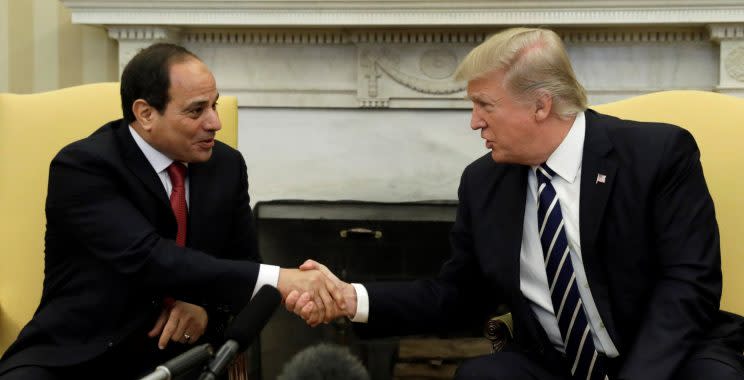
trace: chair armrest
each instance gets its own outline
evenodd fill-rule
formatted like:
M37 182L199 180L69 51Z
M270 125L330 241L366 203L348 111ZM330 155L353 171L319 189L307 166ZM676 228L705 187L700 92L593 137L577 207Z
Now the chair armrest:
M511 313L506 313L491 318L485 323L484 336L491 342L492 346L493 352L498 352L502 350L506 343L513 339L513 322Z

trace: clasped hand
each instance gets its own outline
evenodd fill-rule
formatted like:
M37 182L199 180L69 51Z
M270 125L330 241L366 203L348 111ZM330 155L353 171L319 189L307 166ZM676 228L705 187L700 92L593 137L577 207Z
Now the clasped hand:
M314 327L321 323L327 323L339 317L352 317L356 312L356 293L353 286L340 280L324 265L312 260L308 260L297 269L282 269L280 273L279 289L284 299L287 310L296 314L305 320L307 324Z

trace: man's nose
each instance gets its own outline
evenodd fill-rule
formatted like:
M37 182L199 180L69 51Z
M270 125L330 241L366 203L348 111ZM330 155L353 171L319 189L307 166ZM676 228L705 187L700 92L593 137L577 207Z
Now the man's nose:
M479 116L478 115L475 109L472 112L470 125L471 129L476 130L486 127L486 124L484 120Z
M216 109L210 109L204 124L204 129L210 131L219 131L221 128L221 122L218 114Z

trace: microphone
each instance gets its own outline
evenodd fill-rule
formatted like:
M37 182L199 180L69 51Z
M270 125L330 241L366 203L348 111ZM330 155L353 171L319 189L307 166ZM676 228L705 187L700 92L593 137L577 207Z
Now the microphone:
M308 379L321 380L335 380L339 379L350 380L370 380L370 376L363 364L357 357L353 355L347 347L343 347L335 344L325 343L319 345L308 347L299 352L285 365L276 380L304 380Z
M139 380L170 380L179 376L196 366L201 364L211 358L213 354L213 349L210 344L207 343L194 347L159 366L151 373Z
M204 370L198 380L215 380L227 367L230 363L238 354L246 349L268 321L281 301L281 295L277 289L271 286L264 285L236 317L225 333L226 341L219 349L214 357Z

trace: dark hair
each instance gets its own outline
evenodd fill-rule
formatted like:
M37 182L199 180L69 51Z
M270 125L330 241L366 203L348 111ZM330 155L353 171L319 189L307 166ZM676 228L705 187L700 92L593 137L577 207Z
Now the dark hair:
M124 120L130 123L136 120L132 108L133 103L138 99L143 99L152 107L162 114L169 100L169 92L170 83L169 70L172 64L182 62L190 58L198 59L197 56L182 46L168 43L156 43L138 52L128 63L124 69L121 77L120 90L121 102Z

